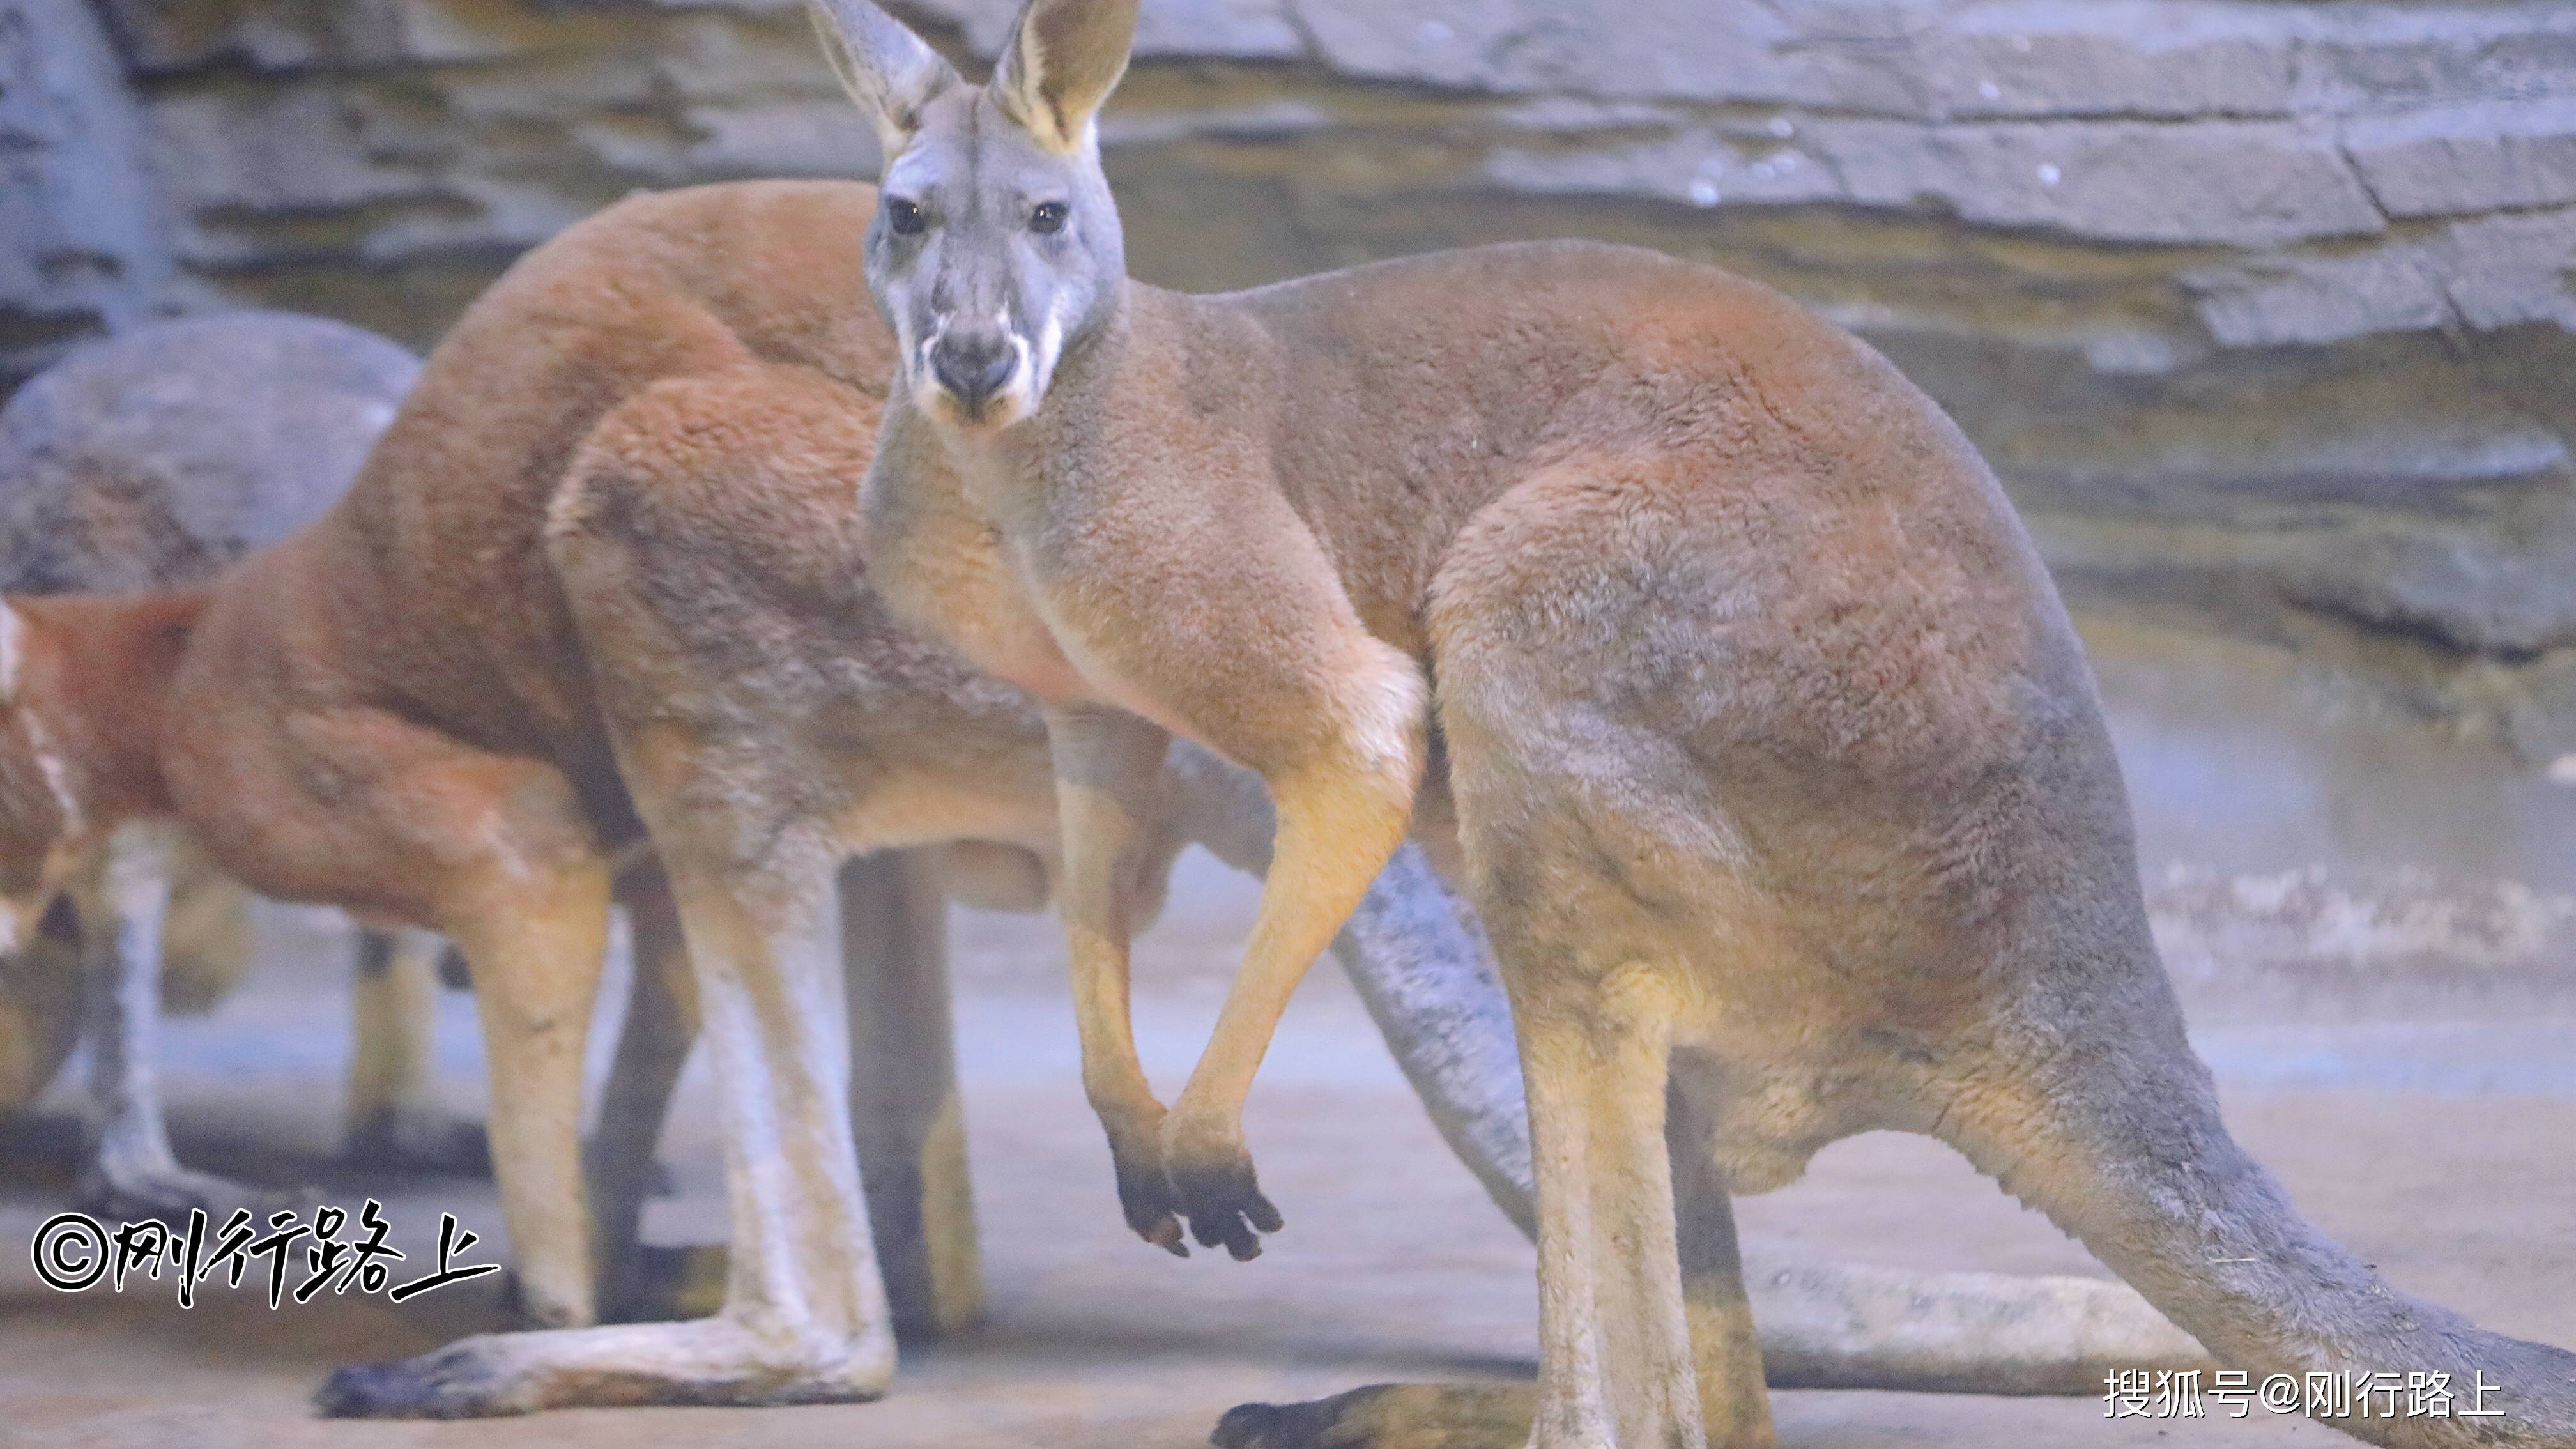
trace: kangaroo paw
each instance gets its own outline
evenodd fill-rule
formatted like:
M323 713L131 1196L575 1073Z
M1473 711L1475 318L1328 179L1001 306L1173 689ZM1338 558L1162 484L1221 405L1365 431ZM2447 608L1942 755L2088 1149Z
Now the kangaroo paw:
M502 1416L558 1407L677 1405L760 1406L868 1401L882 1396L893 1368L892 1337L824 1348L843 1350L816 1354L809 1340L758 1335L727 1318L676 1324L635 1325L474 1336L406 1361L340 1368L315 1392L315 1408L327 1417L452 1418Z
M1245 1404L1226 1412L1210 1438L1217 1449L1525 1449L1536 1403L1533 1386L1526 1384L1474 1385L1389 1385L1368 1386L1321 1400L1291 1405Z
M1167 1178L1157 1133L1149 1131L1138 1133L1111 1133L1111 1147L1118 1194L1126 1222L1145 1242L1181 1257L1188 1257L1181 1217L1181 1204Z
M1204 1247L1224 1246L1236 1261L1250 1261L1261 1252L1260 1234L1278 1232L1285 1223L1276 1208L1259 1190L1253 1161L1230 1124L1208 1127L1176 1116L1167 1120L1163 1135L1164 1172L1197 1241Z

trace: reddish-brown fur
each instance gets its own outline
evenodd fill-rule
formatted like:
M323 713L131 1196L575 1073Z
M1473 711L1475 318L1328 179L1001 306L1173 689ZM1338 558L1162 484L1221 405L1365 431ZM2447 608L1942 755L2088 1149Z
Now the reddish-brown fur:
M940 796L921 774L967 777L991 839L1052 843L1052 801L1032 714L1009 691L878 625L852 536L853 496L892 359L842 234L874 204L867 187L757 182L630 201L529 256L461 320L344 499L318 522L233 569L202 595L23 602L15 624L18 729L41 728L74 809L28 748L0 785L13 830L40 857L69 853L68 815L93 838L128 820L175 812L227 870L258 891L449 934L471 960L496 1078L493 1145L531 1310L543 1321L582 1325L596 1312L578 1169L579 1059L606 928L612 861L658 820L654 869L632 873L643 956L675 965L683 924L716 978L701 985L732 1105L783 1154L752 1164L754 1222L737 1225L737 1252L758 1276L729 1316L635 1347L632 1330L504 1339L527 1350L466 1386L454 1374L400 1404L367 1397L363 1375L333 1390L342 1410L457 1412L533 1407L568 1395L805 1398L873 1395L891 1368L891 1336L859 1209L848 1122L824 1025L840 958L820 953L834 865L847 850L904 841L871 802ZM928 717L886 714L927 748L880 750L858 724L871 688L913 700ZM914 803L921 835L977 834L978 816ZM699 650L688 658L618 656L646 640ZM744 1021L796 1023L785 1043Z
M86 596L18 597L9 602L29 627L20 667L18 696L66 723L59 741L85 807L106 820L163 812L169 803L158 755L176 669L208 599L204 590L181 590L133 598Z
M76 1035L89 1046L90 1139L80 1197L102 1217L180 1219L200 1207L216 1220L262 1194L180 1166L165 1134L153 1058L161 1010L205 1011L249 967L249 898L180 833L137 818L167 809L159 749L169 688L205 584L226 565L316 518L342 495L418 371L418 360L387 340L323 319L255 310L149 323L76 350L0 408L0 578L11 595L147 594L127 599L24 600L0 620L0 676L15 690L0 736L0 849L18 860L14 888L40 891L52 875L70 877L42 906L46 929L0 965L0 1110L49 1084ZM373 1163L469 1168L482 1157L481 1126L452 1119L431 1090L433 938L422 932L399 944L370 932L359 940L347 1149Z
M158 751L176 665L206 598L201 591L186 590L128 600L81 596L11 598L7 605L17 616L6 727L13 737L0 755L0 889L9 899L14 935L33 928L33 914L66 879L84 851L120 820L165 812L170 806ZM77 819L66 813L65 790L77 804Z
M438 853L429 839L365 838L383 827L372 811L349 812L346 828L303 819L265 819L228 801L291 798L307 789L419 792L421 799L384 802L386 818L444 820L484 807L438 783L457 770L494 789L521 766L447 759L458 748L511 760L542 761L562 774L571 798L539 799L548 787L519 783L518 816L541 849L587 848L593 834L612 846L636 834L591 686L591 667L541 536L567 462L594 422L659 379L773 365L805 368L863 401L880 397L891 363L882 327L860 302L837 309L814 306L835 277L856 284L856 258L832 241L868 203L867 191L833 185L758 185L635 200L533 255L461 321L347 498L325 521L227 578L189 676L183 793L224 826L216 848L251 865L254 886L290 897L347 897L410 920L435 921L443 862L426 871L384 871L380 851ZM270 777L286 760L253 747L281 709L299 719L296 779ZM385 777L385 760L414 758L426 772L410 782ZM796 519L800 534L836 524L830 515ZM577 329L578 347L545 329Z

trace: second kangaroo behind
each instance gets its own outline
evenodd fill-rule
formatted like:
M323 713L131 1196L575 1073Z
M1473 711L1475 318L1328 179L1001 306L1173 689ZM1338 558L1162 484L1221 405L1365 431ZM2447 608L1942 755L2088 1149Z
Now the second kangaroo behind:
M242 312L154 323L78 349L20 390L0 412L0 588L17 595L193 589L239 558L308 524L342 494L418 373L419 362L395 343L344 323L286 313ZM59 895L39 890L21 955L0 963L0 1113L25 1104L57 1074L78 1027L89 1044L95 1120L82 1189L86 1203L110 1217L169 1216L203 1207L216 1219L266 1195L179 1166L164 1131L152 1043L160 1009L206 1011L250 965L249 895L214 869L184 834L155 824L93 833L70 823L56 873L68 873ZM485 1160L482 1129L440 1105L431 1073L437 940L422 933L365 933L359 944L347 1117L347 1156L375 1167L473 1171ZM27 737L47 798L76 789L93 739ZM15 713L16 679L0 685ZM0 627L23 633L3 605Z
M1824 1143L1876 1127L1934 1133L2060 1223L2229 1365L2260 1373L2485 1373L2503 1418L2339 1418L2345 1431L2391 1445L2576 1445L2576 1355L2488 1333L2395 1289L2307 1224L2228 1135L2148 933L2122 781L2066 611L1990 470L1942 411L1864 344L1761 286L1642 250L1573 243L1443 253L1221 297L1186 297L1130 282L1094 119L1127 63L1136 0L1031 0L990 84L975 86L869 0L819 0L847 82L885 141L880 205L857 244L901 359L868 485L867 567L888 599L1045 703L1063 804L1065 913L1079 978L1106 1009L1085 1021L1086 1074L1118 1152L1129 1220L1156 1242L1192 1233L1246 1254L1279 1222L1242 1149L1238 1110L1291 989L1409 828L1449 839L1514 1001L1538 1173L1541 1373L1534 1400L1481 1390L1373 1390L1305 1409L1242 1409L1219 1429L1228 1445L1762 1446L1772 1433L1728 1198L1785 1184ZM1168 1115L1144 1083L1117 1001L1126 945L1114 901L1172 733L1259 771L1278 806L1273 864L1246 959L1205 1056ZM1435 721L1446 756L1416 817Z

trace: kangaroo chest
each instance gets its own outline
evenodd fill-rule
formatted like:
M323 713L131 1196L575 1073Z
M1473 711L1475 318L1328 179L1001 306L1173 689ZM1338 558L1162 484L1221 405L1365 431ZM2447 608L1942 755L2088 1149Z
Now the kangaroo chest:
M1133 686L1087 637L1082 620L1069 614L1041 583L1039 534L1046 525L1023 461L990 440L956 439L943 450L952 489L947 495L955 520L906 547L921 587L936 594L921 601L936 630L980 667L1052 705L1090 703L1112 706L1159 723L1185 737L1192 733L1147 690Z
M908 468L877 486L870 508L871 576L880 593L901 616L962 653L971 664L1049 704L1072 703L1088 696L1080 673L1069 660L1037 606L986 490L971 485L966 473L985 464L971 454L961 458L924 449L911 454Z

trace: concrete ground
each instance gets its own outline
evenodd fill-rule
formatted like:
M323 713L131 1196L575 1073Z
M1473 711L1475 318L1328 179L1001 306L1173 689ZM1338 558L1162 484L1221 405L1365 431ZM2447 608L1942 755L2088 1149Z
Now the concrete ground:
M507 1326L489 1279L411 1301L329 1300L271 1311L252 1292L220 1293L183 1312L164 1283L62 1296L36 1282L26 1254L31 1232L68 1194L74 1135L63 1091L0 1142L0 1444L138 1449L170 1443L255 1449L620 1445L1168 1448L1198 1444L1233 1403L1310 1397L1377 1380L1528 1375L1534 1352L1532 1253L1438 1142L1339 976L1318 970L1254 1093L1249 1140L1289 1226L1256 1264L1170 1259L1132 1240L1118 1220L1104 1147L1083 1104L1050 921L975 916L956 933L961 1049L990 1310L973 1337L907 1352L892 1396L874 1405L777 1410L576 1411L459 1425L319 1422L305 1398L334 1364L407 1355L463 1333ZM2172 936L2201 1048L2221 1076L2232 1123L2313 1216L2404 1288L2453 1305L2499 1331L2576 1345L2576 971L2525 969L2556 897L2512 890L2374 916L2333 884L2290 885L2213 845L2159 800L2199 801L2233 819L2260 789L2191 791L2194 760L2246 757L2135 716L2122 737L2142 792L2150 860L2217 862L2173 893L2158 924ZM276 914L259 973L213 1017L170 1024L166 1078L180 1154L195 1165L317 1190L344 1207L378 1195L403 1247L423 1251L443 1210L485 1236L467 1259L493 1262L505 1251L488 1182L352 1178L331 1165L347 1009L340 944L307 915ZM1796 1186L1741 1204L1745 1228L1829 1256L1906 1266L2098 1274L2088 1256L1932 1142L1881 1134L1834 1146ZM2336 1435L2294 1417L2106 1420L2102 1398L2046 1400L1856 1392L1783 1392L1774 1399L1783 1444L1816 1448L2332 1444ZM1206 1030L1249 908L1250 888L1194 857L1140 963L1139 1027L1148 1064L1168 1092ZM713 1239L724 1229L711 1110L695 1068L667 1145L679 1193L653 1207L647 1234L662 1241ZM460 1110L477 1110L483 1092L469 1002L447 998L442 1073ZM2366 818L2305 782L2283 798L2327 835ZM2564 819L2557 796L2512 782L2523 821ZM2528 862L2481 862L2481 880L2538 874ZM2562 855L2568 834L2523 836Z

